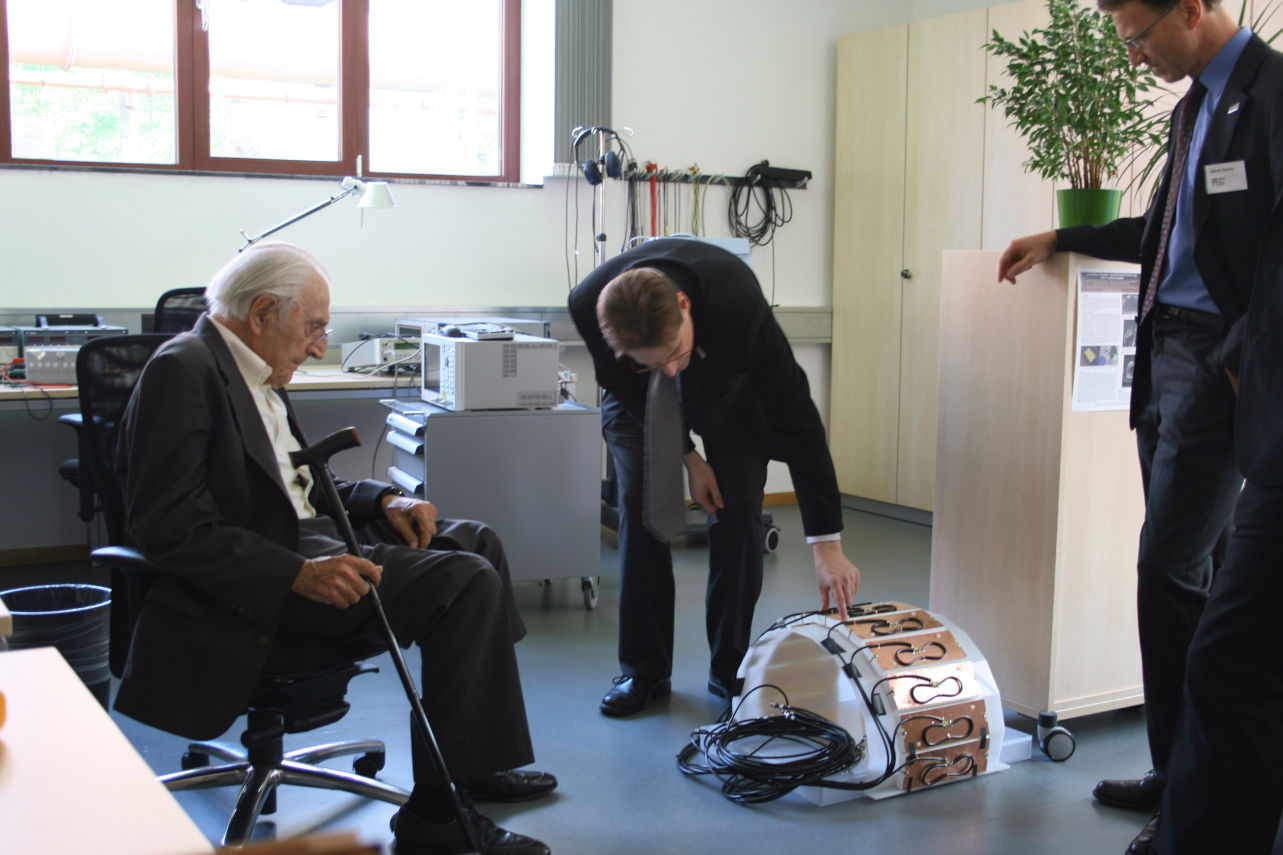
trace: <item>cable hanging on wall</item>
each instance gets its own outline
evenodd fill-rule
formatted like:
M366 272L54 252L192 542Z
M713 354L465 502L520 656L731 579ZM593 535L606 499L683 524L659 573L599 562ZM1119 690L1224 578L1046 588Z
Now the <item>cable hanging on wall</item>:
M778 227L786 224L792 219L792 208L786 185L809 179L810 172L772 167L765 159L746 170L745 181L732 187L728 210L728 216L733 236L747 237L754 246L765 246L771 242ZM759 216L751 221L751 210L755 205Z
M719 184L729 188L728 222L731 236L748 238L752 245L764 246L770 243L776 229L790 221L793 212L786 189L804 188L811 177L810 171L772 167L766 159L749 168L744 176L704 173L697 163L680 169L663 168L653 161L639 164L626 140L609 127L574 127L572 148L575 170L567 175L566 200L566 270L569 289L579 282L579 193L575 194L573 228L570 213L571 184L582 178L593 192L592 217L595 266L605 261L608 237L605 232L606 211L605 188L608 178L625 181L624 233L618 252L623 252L642 239L678 235L703 237L707 230L706 207L710 188ZM580 153L581 146L595 140L596 151Z

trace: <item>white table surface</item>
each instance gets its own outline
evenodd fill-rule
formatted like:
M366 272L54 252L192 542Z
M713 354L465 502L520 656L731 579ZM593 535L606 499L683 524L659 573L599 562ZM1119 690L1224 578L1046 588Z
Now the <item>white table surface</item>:
M212 846L97 702L56 649L48 647L0 652L0 691L6 696L7 720L0 729L0 851L16 853L123 855L190 855L213 852Z

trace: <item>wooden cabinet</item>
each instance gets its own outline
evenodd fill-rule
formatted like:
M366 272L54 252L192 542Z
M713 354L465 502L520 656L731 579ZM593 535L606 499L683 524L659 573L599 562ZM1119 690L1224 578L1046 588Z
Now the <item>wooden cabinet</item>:
M1001 248L1011 238L1053 226L1054 196L1050 185L1023 172L1024 144L1001 115L976 102L1003 71L981 48L992 29L1015 34L1043 23L1046 13L1040 0L1025 1L844 36L839 40L836 103L833 331L831 386L831 443L841 491L846 494L929 511L933 506L941 253L946 249Z
M834 459L842 492L915 508L931 508L934 461L928 450L934 447L940 252L945 247L980 247L984 107L973 102L985 91L985 55L976 48L985 40L986 12L981 10L842 37L838 53L834 316L831 403Z
M939 426L929 606L965 627L992 666L1006 708L1032 716L1046 710L1070 717L1143 702L1135 603L1137 543L1144 513L1139 462L1126 411L1075 412L1071 410L1077 278L1078 269L1120 269L1128 266L1063 253L1023 275L1018 286L998 285L993 276L999 252L945 252L940 335L941 359L939 381Z

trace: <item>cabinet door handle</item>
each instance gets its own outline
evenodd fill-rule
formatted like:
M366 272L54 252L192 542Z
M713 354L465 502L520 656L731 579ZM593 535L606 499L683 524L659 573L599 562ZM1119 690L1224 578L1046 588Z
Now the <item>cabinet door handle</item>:
M902 279L908 280L912 279L912 274L911 270L907 268L900 271L900 275Z

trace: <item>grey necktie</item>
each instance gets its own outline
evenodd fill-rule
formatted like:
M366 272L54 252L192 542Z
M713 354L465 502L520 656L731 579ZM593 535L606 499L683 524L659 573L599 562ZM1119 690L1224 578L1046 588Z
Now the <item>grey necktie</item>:
M685 525L684 495L682 482L683 424L677 380L661 370L653 370L647 392L644 439L643 524L659 540L666 543L681 533Z

